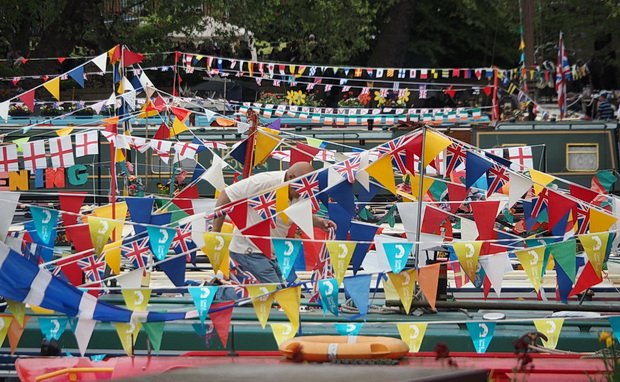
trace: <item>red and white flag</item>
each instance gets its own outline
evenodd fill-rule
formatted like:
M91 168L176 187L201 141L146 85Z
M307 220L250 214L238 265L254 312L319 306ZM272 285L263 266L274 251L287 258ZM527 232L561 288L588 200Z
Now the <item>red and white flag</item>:
M50 156L52 160L52 168L58 168L62 167L64 168L73 166L75 164L74 160L72 143L71 136L66 136L62 137L54 138L49 139Z
M75 153L76 157L81 157L87 155L98 155L98 136L97 131L90 131L88 132L79 133L75 135Z
M22 145L23 156L24 164L24 168L31 171L39 169L47 168L47 164L45 146L45 140L36 140L38 141L27 142Z
M193 158L196 154L198 147L196 144L188 142L178 142L174 144L174 148L179 157L184 159L185 158Z
M571 70L566 54L563 41L563 34L564 33L560 32L560 37L559 42L557 63L556 72L556 78L555 89L558 96L558 106L560 110L560 120L563 119L566 111L566 83L567 77L570 73Z
M7 145L0 146L0 171L6 172L7 171L18 171L19 169L17 151L17 144L11 144Z

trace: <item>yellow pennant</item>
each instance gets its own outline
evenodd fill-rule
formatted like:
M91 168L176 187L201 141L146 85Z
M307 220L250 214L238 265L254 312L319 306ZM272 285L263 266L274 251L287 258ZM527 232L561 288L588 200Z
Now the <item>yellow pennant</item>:
M115 275L120 275L121 256L121 252L120 248L122 244L122 239L117 241L104 245L102 252L105 252L105 261Z
M595 208L590 208L589 212L590 216L590 228L589 226L590 233L596 233L605 232L609 230L610 228L618 219L614 217Z
M25 308L26 310L25 305L24 303L15 301L10 299L6 299L9 309L11 313L15 318L17 322L20 326L24 326Z
M4 342L7 335L7 333L11 324L13 320L13 317L7 315L3 315L1 316L0 317L0 346L2 346Z
M151 289L122 289L122 292L124 300L128 309L134 311L146 311L147 306L151 295Z
M90 215L88 218L88 222L90 234L93 245L95 252L98 256L102 253L103 247L107 244L110 237L112 233L115 228L115 223L107 219L101 218L94 216Z
M56 134L60 137L66 136L70 134L73 131L74 127L67 127L62 129L56 130Z
M276 213L279 213L285 210L289 205L289 185L280 187L276 191ZM288 217L284 213L277 215L288 225Z
M57 77L53 79L48 81L43 84L46 89L51 93L53 97L60 101L60 77Z
M537 330L538 331L546 335L548 339L547 341L542 340L544 347L551 349L556 349L557 344L564 320L563 318L557 318L555 319L539 319L533 320Z
M144 118L153 116L158 115L158 111L155 108L150 100L144 104L139 113L138 118Z
M126 158L125 155L124 151L121 149L116 149L115 160L116 163L123 162L124 162Z
M408 315L410 309L413 298L417 270L414 268L402 271L397 274L391 272L387 274L392 284L395 288L406 312Z
M356 246L356 242L340 241L328 241L326 244L334 272L334 277L337 279L339 286L343 280Z
M290 323L272 323L270 324L273 334L278 346L283 342L289 339L294 338L298 330L298 326L296 327Z
M255 166L264 162L269 156L274 149L281 143L281 139L278 138L266 133L259 129L256 138L254 160L253 165Z
M430 130L426 132L424 147L424 167L428 166L430 162L434 160L439 154L441 152L451 145L452 141L448 138L443 136Z
M114 232L113 241L121 240L125 220L127 215L128 209L126 202L122 202L118 203L115 203L115 207L113 211L112 204L104 206L99 207L93 210L93 214L98 217L110 219L116 221L109 224L115 225L116 231Z
M529 171L531 179L534 183L533 187L536 195L539 195L542 190L557 178L550 175L530 168Z
M276 292L275 293L275 298L277 302L283 309L293 327L299 328L299 312L301 293L301 286L296 286L282 289Z
M132 321L128 323L118 322L113 323L115 327L123 348L128 356L133 356L132 350L137 338L142 325L140 322L134 322Z
M420 182L420 175L414 175L410 177L411 181L411 185L412 195L416 200L420 200L419 192ZM422 187L422 196L426 195L429 189L435 181L434 179L428 177L424 177Z
M219 271L221 271L227 279L229 276L228 254L229 255L228 249L232 236L230 235L223 235L213 232L203 233L205 245L202 249L208 257L212 265L215 275Z
M265 328L271 309L274 296L273 292L277 289L277 285L262 285L249 285L246 287L253 304L255 311L263 329Z
M29 305L30 309L36 314L54 314L54 311L49 309L48 309L33 305Z
M367 173L372 176L391 192L396 195L396 186L392 166L391 155L385 155L380 158L371 164L365 169Z
M171 138L180 133L189 130L189 128L177 117L176 117L173 122L172 126L170 130L169 137Z
M479 256L480 251L483 241L475 241L473 242L453 242L452 245L462 268L470 279L471 280L475 279Z
M418 323L401 323L397 324L398 330L402 340L409 346L410 352L414 353L418 352L421 346L425 333L428 323L424 322Z
M309 146L320 148L322 145L324 141L320 139L308 137L306 137L306 141Z
M25 138L21 138L13 140L11 142L17 145L17 152L19 153L23 152L22 148L24 143L26 143L29 141L30 137L23 137Z
M604 260L606 254L608 241L610 234L608 233L601 233L599 234L580 235L579 239L585 251L587 256L597 275L600 279L601 276Z
M540 287L543 268L545 247L541 247L532 248L516 251L515 253L525 272L537 293Z

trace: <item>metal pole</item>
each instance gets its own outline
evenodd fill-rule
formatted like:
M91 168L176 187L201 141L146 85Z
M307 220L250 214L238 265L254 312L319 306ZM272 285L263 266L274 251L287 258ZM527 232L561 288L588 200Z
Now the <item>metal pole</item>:
M416 242L414 248L414 262L416 269L419 265L420 243L421 233L422 211L422 195L424 183L423 181L424 177L425 170L424 161L425 142L427 129L427 125L422 126L422 141L421 154L419 164L419 172L420 176L418 192L418 208L417 215L416 238Z

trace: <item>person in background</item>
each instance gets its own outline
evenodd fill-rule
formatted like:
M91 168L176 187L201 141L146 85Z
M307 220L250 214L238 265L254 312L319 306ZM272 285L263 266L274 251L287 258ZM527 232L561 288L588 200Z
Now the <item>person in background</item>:
M610 103L607 99L607 93L601 93L598 98L597 115L597 119L602 120L609 120L614 118L614 111Z
M277 188L285 183L308 174L314 170L310 162L297 162L285 171L273 171L258 173L231 185L224 189L218 198L215 206L220 208L234 202L257 196L263 193ZM245 237L239 229L235 228L229 247L229 256L240 272L250 273L259 283L283 283L283 277L274 255L270 253L264 253L249 239ZM286 237L292 223L289 218L288 224L278 215L275 219L275 227L271 227L271 237L282 238ZM336 224L328 219L313 215L313 225L327 232L336 228ZM239 298L232 288L220 288L215 296L216 300L234 300ZM213 219L212 232L221 232L225 218L223 214ZM248 211L247 220L247 226L249 227L261 222L262 218L252 211ZM288 191L290 204L296 203L300 196L289 184Z

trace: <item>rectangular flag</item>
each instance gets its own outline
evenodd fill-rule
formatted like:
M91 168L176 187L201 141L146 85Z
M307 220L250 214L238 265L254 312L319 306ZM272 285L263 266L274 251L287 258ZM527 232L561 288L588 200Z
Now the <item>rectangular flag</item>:
M42 169L47 167L46 153L45 148L45 140L36 140L38 141L27 142L22 145L23 156L24 164L24 169L32 171L36 169Z
M75 164L74 160L72 143L71 136L65 136L63 137L53 138L49 139L49 146L50 154L52 161L52 168L58 168L62 167L64 168L73 166Z

